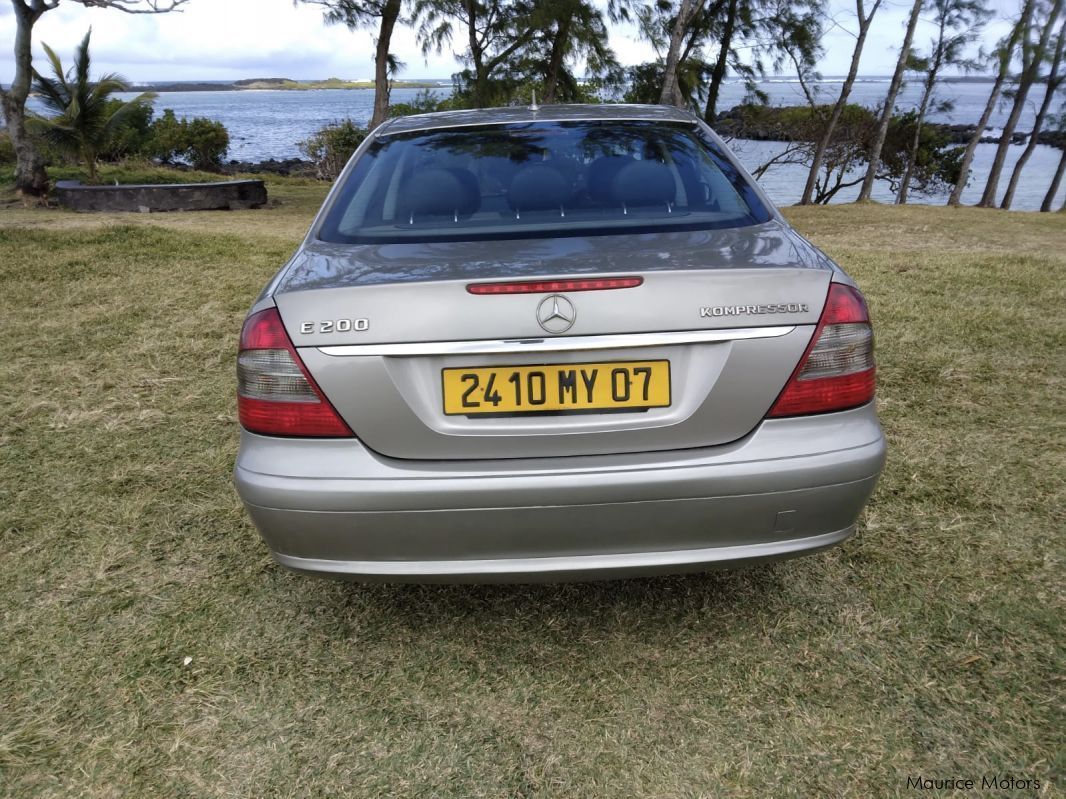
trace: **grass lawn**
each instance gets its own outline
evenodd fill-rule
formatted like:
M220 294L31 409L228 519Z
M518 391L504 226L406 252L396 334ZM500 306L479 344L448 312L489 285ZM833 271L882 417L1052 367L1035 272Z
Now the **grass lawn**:
M1064 756L1062 616L1066 393L1066 226L1062 215L914 207L845 206L788 210L790 218L861 281L874 313L881 378L879 400L891 448L887 469L857 538L822 555L763 567L700 576L572 585L489 587L362 586L293 575L272 564L229 483L237 436L233 397L235 340L246 307L295 246L324 192L322 185L282 180L269 185L276 207L260 211L159 215L78 215L56 210L0 209L0 642L0 797L343 796L533 797L910 795L907 776L971 778L1006 774L1040 780L1045 796L1061 792Z

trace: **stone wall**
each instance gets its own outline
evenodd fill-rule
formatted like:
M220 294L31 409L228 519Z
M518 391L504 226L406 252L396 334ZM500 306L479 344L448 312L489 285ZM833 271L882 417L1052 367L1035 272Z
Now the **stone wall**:
M76 181L58 181L55 193L60 204L77 211L146 212L208 210L234 210L260 207L267 202L267 192L263 180L236 180L210 183L176 184L84 185Z

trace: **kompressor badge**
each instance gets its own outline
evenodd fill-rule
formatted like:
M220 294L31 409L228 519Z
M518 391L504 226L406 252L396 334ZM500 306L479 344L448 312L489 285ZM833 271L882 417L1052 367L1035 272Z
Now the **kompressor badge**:
M731 316L777 314L793 314L810 312L808 304L802 303L776 303L772 304L748 305L704 306L700 308L700 318Z

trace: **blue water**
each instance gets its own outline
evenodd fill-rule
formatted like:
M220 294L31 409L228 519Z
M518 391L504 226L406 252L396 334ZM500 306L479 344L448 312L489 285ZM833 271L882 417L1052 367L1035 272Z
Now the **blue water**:
M347 118L364 124L371 115L374 91L367 89L350 90L182 92L160 94L155 103L157 112L170 107L180 116L201 116L221 121L229 129L231 140L229 158L245 161L301 157L297 144L328 123ZM1013 208L1021 210L1038 210L1060 157L1060 150L1038 145L1025 168ZM939 98L953 101L952 110L929 115L932 121L962 124L976 124L986 104L990 83L944 83L939 90ZM768 171L759 182L775 202L787 205L798 200L807 171L801 166L783 166ZM793 79L767 79L760 84L773 105L799 105L805 103L800 87ZM732 147L749 170L755 168L781 149L782 145L771 142L734 141ZM975 202L979 198L996 145L979 145L969 188L964 195L964 202ZM860 79L854 87L850 101L875 108L884 96L889 81L885 78ZM728 108L743 101L745 90L740 82L728 82L723 86L720 108ZM1042 94L1042 86L1035 87L1018 127L1019 131L1030 131ZM920 86L915 82L906 85L897 100L898 109L915 108L920 96ZM827 79L821 82L819 100L833 102L841 88L839 79ZM393 103L408 102L419 92L414 89L394 89L391 97ZM1002 102L989 124L996 129L1005 121L1010 106ZM1006 184L1010 169L1024 147L1012 145L1002 186ZM874 199L892 201L889 187L879 184ZM857 188L840 192L835 201L851 201L857 193ZM943 202L945 197L911 196L916 202ZM1056 110L1063 100L1056 99L1053 106Z

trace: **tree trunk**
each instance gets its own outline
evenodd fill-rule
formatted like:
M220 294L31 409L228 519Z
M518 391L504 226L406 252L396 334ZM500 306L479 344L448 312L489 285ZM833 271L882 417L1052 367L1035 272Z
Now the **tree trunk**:
M680 61L681 47L688 30L689 21L703 0L694 6L694 0L682 0L672 31L665 65L663 86L660 97L660 104L683 107L684 103L679 91L677 73Z
M895 101L902 84L916 27L923 4L923 0L914 0L900 52L882 112L868 157L868 168L859 193L858 202L870 199L880 164L881 154L893 113Z
M936 76L935 68L931 68L923 93L916 121L914 136L908 154L905 172L901 181L899 192L897 196L897 204L907 204L909 188L912 177L918 149L920 144L920 136L922 127L935 84Z
M20 0L16 0L12 3L16 20L16 32L14 49L15 63L15 72L10 90L0 89L0 99L16 158L15 182L17 191L24 196L42 197L47 193L48 181L43 160L26 131L25 107L32 79L32 28L45 9L33 9Z
M388 59L393 31L400 13L402 0L387 0L383 6L375 56L375 89L373 113L369 125L371 131L387 119L388 115L390 95L390 79L388 67Z
M1066 173L1066 149L1064 149L1058 165L1057 169L1047 193L1041 205L1040 212L1050 212L1052 205L1057 194L1063 179L1064 173Z
M1011 111L1004 128L980 202L979 207L995 207L999 180L1014 131L1025 105L1028 92L1038 76L1041 62L1046 51L1052 28L1061 10L1062 0L1056 0L1046 24L1043 29L1039 43L1030 58L1030 62L1023 71Z
M857 0L857 9L859 21L859 31L847 76L842 86L841 92L828 120L822 136L816 147L803 193L799 205L811 204L824 157L849 96L857 75L862 52L870 25L881 0L875 0L868 16L863 16L863 0Z
M81 151L81 157L87 167L88 173L88 179L91 184L96 184L98 181L98 176L96 160L96 154L90 149L86 148Z
M483 52L478 38L477 25L478 4L476 0L465 0L465 6L467 18L468 45L474 69L474 78L473 97L475 107L480 108L484 107L485 81L483 62Z
M1026 0L1019 16L1018 21L1012 29L1010 36L999 57L999 69L984 110L973 135L968 142L960 164L960 174L946 204L957 207L961 202L961 195L968 182L970 168L976 148L984 134L991 116L994 111L1004 84L1008 75L1011 61L1021 35L1028 27L1028 21L1033 9L1034 0Z
M569 39L572 16L568 15L558 21L558 28L553 42L546 74L543 100L544 104L551 104L557 101L558 82L566 49Z
M726 24L720 44L720 50L712 71L704 117L705 121L709 124L713 123L716 116L718 98L721 84L725 76L732 39L735 29L738 0L729 0L727 11Z
M1062 62L1064 45L1066 45L1066 31L1060 31L1055 56L1047 78L1045 96L1034 122L1034 125L1025 149L1016 163L1011 175L1008 186L1001 204L1002 209L1009 210L1013 201L1022 170L1034 150L1045 119L1053 99L1062 80L1059 76L1059 72Z

